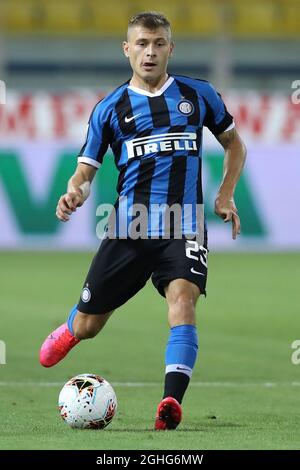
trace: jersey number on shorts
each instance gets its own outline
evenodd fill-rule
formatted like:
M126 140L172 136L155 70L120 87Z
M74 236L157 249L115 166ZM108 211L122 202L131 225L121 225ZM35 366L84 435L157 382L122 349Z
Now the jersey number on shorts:
M187 240L185 245L186 251L186 256L189 258L199 261L207 268L207 254L208 250L204 247L201 245L199 245L197 241Z

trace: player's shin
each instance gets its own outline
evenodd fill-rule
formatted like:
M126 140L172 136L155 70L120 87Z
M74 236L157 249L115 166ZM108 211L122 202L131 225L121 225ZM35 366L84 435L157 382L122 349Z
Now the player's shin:
M192 325L180 325L170 329L170 334L165 356L166 370L165 380L164 397L173 397L180 403L181 403L191 377L193 368L196 361L198 349L198 340L196 327Z

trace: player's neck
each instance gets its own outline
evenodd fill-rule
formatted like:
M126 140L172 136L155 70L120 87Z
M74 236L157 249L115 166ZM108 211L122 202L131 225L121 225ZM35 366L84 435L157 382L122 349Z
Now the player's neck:
M146 81L136 75L133 75L130 81L130 85L137 88L147 91L151 93L155 93L161 89L168 79L169 77L167 73L166 73L162 75L162 76L155 80L152 80Z

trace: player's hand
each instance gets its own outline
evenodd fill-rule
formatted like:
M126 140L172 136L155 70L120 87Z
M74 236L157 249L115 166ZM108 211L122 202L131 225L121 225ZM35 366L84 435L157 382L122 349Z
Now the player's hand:
M61 196L58 202L56 210L56 215L58 219L64 222L68 221L72 212L75 212L77 207L83 206L82 205L84 201L84 200L82 192L78 191L79 192L69 192Z
M238 234L240 234L241 228L240 220L236 206L233 198L226 197L219 194L216 199L215 204L215 212L219 217L223 219L225 223L231 221L232 223L232 238L235 240Z

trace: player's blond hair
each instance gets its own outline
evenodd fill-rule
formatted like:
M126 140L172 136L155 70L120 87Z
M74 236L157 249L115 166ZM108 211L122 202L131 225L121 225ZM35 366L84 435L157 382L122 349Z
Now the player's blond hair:
M166 17L162 14L154 11L146 11L137 14L132 17L129 22L127 35L132 27L138 26L142 26L150 30L154 30L162 26L168 33L170 40L171 38L171 28L170 23Z

